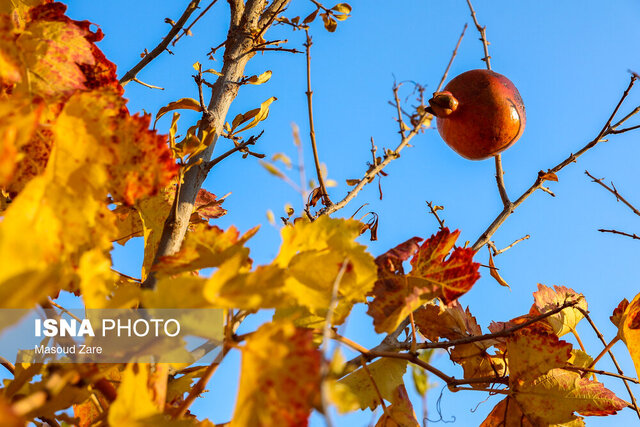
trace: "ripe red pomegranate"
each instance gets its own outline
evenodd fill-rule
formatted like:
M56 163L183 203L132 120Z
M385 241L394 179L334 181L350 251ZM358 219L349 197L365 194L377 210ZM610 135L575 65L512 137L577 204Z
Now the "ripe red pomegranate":
M525 108L519 92L511 81L504 76L489 70L479 69L465 72L457 76L448 83L443 92L436 92L429 102L433 113L437 118L437 127L440 134L447 144L460 155L471 160L482 160L497 155L515 143L523 133L526 122Z

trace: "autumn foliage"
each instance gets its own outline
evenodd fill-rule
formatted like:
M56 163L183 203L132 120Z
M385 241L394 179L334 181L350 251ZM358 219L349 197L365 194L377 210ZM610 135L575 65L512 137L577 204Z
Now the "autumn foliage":
M103 34L88 22L69 19L62 4L43 0L0 1L0 306L5 309L48 305L64 291L81 296L87 308L216 308L224 318L218 357L211 365L147 364L16 364L0 389L0 426L22 426L28 422L88 426L213 426L188 410L228 351L240 351L242 358L238 397L231 426L305 426L313 410L324 414L330 406L342 413L382 407L378 426L419 426L405 382L410 365L418 393L426 393L426 373L444 382L451 391L476 390L503 395L481 426L584 426L583 417L612 415L633 405L606 388L594 372L595 357L564 340L589 313L585 296L567 287L539 285L529 312L517 318L493 322L485 331L457 300L472 288L481 275L477 251L457 239L461 233L442 227L431 236L413 237L375 258L358 238L374 227L353 219L333 218L322 212L283 219L281 247L272 263L255 266L246 244L259 230L221 229L214 221L227 213L222 200L204 189L199 189L180 250L170 255L155 256L186 172L219 135L242 145L242 135L265 120L274 97L216 130L204 127L206 113L199 100L183 99L167 105L157 116L184 108L201 112L203 120L179 136L176 112L167 136L151 129L151 115L130 115L113 65L96 46ZM623 301L611 317L640 371L640 295L630 302ZM337 333L357 304L364 305L376 332L387 336L380 346L369 350ZM112 269L112 245L144 238L143 266L140 279L125 276ZM351 7L343 2L331 8L319 7L303 18L276 18L283 24L306 32L318 15L329 32L350 16ZM463 368L460 379L433 368L428 359L433 349L446 349L452 362ZM261 310L274 310L273 319L247 334L237 335L237 326L248 316ZM432 119L423 108L416 111L415 134ZM350 360L326 341L338 342L358 356ZM249 77L243 84L262 84L270 78L271 73ZM221 74L195 65L198 76ZM151 276L154 286L141 286Z

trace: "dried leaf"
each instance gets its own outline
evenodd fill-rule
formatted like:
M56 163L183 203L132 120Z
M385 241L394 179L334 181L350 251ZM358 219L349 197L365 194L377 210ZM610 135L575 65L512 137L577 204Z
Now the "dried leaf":
M268 70L259 75L254 75L250 77L247 81L248 84L257 85L259 85L269 81L272 75L272 71Z
M378 279L372 293L374 300L369 303L368 314L373 317L376 333L392 332L405 317L425 303L435 298L440 298L446 303L450 303L469 290L480 276L478 272L479 264L472 262L475 251L469 248L457 248L449 255L459 234L458 230L451 234L446 227L423 243L411 260L412 269L410 273L405 275L400 261L407 255L407 248L414 249L415 239L404 243L405 247L393 249L401 255L387 253L377 259L378 271Z
M202 110L200 103L196 100L192 98L184 98L174 101L163 107L159 109L154 122L154 129L158 120L165 114L170 111L181 109L186 109L201 112Z
M489 268L491 277L492 277L502 286L510 288L509 284L502 278L498 272L498 270L495 266L493 259L493 256L490 251L489 256L490 254L489 261Z
M325 29L329 32L335 32L335 31L337 27L337 21L330 16L329 14L325 13L324 13L320 15L322 17Z
M551 325L556 335L562 336L575 329L579 321L584 317L581 311L577 307L586 311L588 307L583 295L577 293L572 289L562 286L554 286L554 289L538 283L538 291L534 293L535 306L541 315L560 306L566 302L575 301L579 301L576 306L563 309L562 311L546 318L545 321Z
M619 410L626 407L626 402L616 397L614 393L604 387L601 383L581 378L580 374L560 369L555 369L531 382L527 382L514 393L515 398L526 415L531 419L543 425L573 422L576 418L574 411L585 416L602 416L615 414Z
M557 182L558 178L556 174L548 171L547 172L541 171L539 171L538 176L538 178L542 181L540 182L548 181L552 181Z
M352 12L352 7L347 3L339 3L332 7L331 9L344 14L348 14Z
M376 424L376 427L420 427L420 424L417 422L413 407L404 385L400 385L394 392L394 394L391 400L392 403L381 417Z
M271 174L279 178L283 179L286 177L284 173L270 162L263 160L259 160L259 163Z
M313 22L317 16L318 13L320 9L316 9L315 11L310 14L306 17L305 18L302 23L305 24L309 24Z
M357 398L360 409L374 409L381 403L377 390L384 400L392 401L396 389L403 384L403 376L406 370L407 360L383 358L367 365L368 373L362 367L337 382L339 385L346 386Z

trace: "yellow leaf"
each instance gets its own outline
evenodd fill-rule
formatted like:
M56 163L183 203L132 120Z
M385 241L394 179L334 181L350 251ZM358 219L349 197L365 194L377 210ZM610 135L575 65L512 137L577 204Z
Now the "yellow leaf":
M296 222L295 226L287 226L282 229L283 243L274 264L286 269L289 273L286 286L287 292L295 298L299 304L309 309L312 314L324 317L331 301L334 285L342 265L346 262L344 273L338 284L338 304L334 318L334 324L341 324L354 303L365 301L365 296L371 289L376 276L376 268L371 255L366 252L366 248L355 241L360 232L361 224L356 220L333 219L325 215L313 222L302 220Z
M619 325L619 335L620 337L626 345L636 368L637 374L640 377L640 293L627 305Z
M247 81L247 83L255 85L259 85L264 83L268 81L272 76L272 72L273 71L269 70L259 75L254 75L250 77Z
M292 167L292 162L290 158L286 154L282 153L277 153L273 155L271 159L273 162L280 161L289 169Z
M232 132L234 135L254 127L262 121L268 117L269 111L269 107L273 101L277 100L277 97L272 97L262 103L259 109L256 109L244 114L243 119L238 125L233 126L232 131L237 126L251 119L251 121L242 128L238 130Z
M330 32L335 32L335 31L337 27L337 21L330 16L326 13L322 13L324 14L321 14L323 21L325 29Z
M143 427L147 425L143 420L161 412L156 405L148 385L149 375L149 365L141 364L128 364L123 373L116 400L110 406L108 418L109 424L130 427Z
M277 167L267 161L261 160L258 162L271 174L279 178L285 178L285 174L278 169Z
M237 229L232 226L225 231L217 227L204 223L194 225L186 235L179 252L171 256L163 256L152 269L163 275L172 275L218 266L227 259L240 252L248 264L249 249L244 247L244 243L258 231L259 227L255 227L241 236Z
M275 426L305 425L317 398L320 384L320 373L321 355L313 343L312 331L296 328L290 324L269 323L262 326L247 339L246 345L242 350L241 378L236 406L230 427Z
M352 393L356 396L360 409L374 409L381 403L378 393L386 400L392 401L394 393L398 386L403 385L403 376L406 370L407 361L401 359L383 358L367 365L368 373L362 367L337 382L339 384L346 387ZM353 410L353 408L344 407L341 402L332 399L337 408L343 412Z
M208 73L213 74L217 76L223 76L223 74L213 69L206 69L208 70L204 70L203 73Z
M165 106L159 109L154 122L154 129L158 120L165 114L170 111L181 109L186 109L201 112L202 110L200 103L196 100L192 98L183 98L179 100L172 102Z
M269 209L268 211L267 209L266 215L267 219L270 224L271 225L275 226L275 217L273 211Z
M332 7L333 8L331 9L344 14L348 14L352 11L352 7L347 3L339 3Z
M586 311L588 307L586 300L582 294L579 294L572 289L562 286L554 285L554 289L538 283L538 291L534 292L535 307L542 314L554 309L568 301L579 301L577 305L573 307L568 307L557 313L546 318L545 321L550 324L557 336L562 336L576 328L580 320L584 317L582 313L578 308Z
M404 385L400 385L395 391L391 401L392 405L383 414L376 424L376 427L420 427L420 424L417 422L413 407Z

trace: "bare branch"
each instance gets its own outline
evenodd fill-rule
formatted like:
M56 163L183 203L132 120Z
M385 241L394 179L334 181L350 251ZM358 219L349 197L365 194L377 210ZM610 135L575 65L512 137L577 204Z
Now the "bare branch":
M172 42L172 46L175 46L178 41L185 35L190 33L191 28L212 8L212 6L216 4L217 0L212 0L212 2L193 20L190 25L185 28Z
M312 40L307 29L305 29L306 41L304 45L306 53L306 69L307 89L306 93L308 110L309 130L314 160L316 169L316 173L319 184L322 199L325 206L331 206L332 204L327 192L321 170L316 141L313 114L313 109L312 100L313 92L311 89L311 63L310 48L312 45Z
M400 157L400 152L408 145L412 138L420 132L424 126L428 126L433 118L433 115L427 112L425 112L418 117L414 126L409 133L403 136L398 146L393 151L389 150L385 155L384 159L381 163L374 162L374 167L369 168L363 177L355 186L340 202L327 206L318 212L317 216L324 215L329 215L343 208L363 189L365 185L372 181L378 173L382 172L385 167L394 160ZM457 48L453 52L451 58L441 81L443 82L457 53ZM458 41L457 46L461 43L462 34ZM310 0L317 4L314 0Z
M173 417L175 419L182 417L197 397L203 393L207 384L230 349L231 347L224 345L221 353L217 355L213 362L207 367L205 371L196 384L192 387L184 401L181 404L174 412Z
M473 245L472 248L477 251L488 242L491 237L514 211L521 204L532 194L537 190L542 188L545 181L540 173L534 183L514 202L508 208L504 208ZM555 174L570 164L575 162L579 157L601 142L606 135L608 135L611 129L611 124L620 107L628 95L638 77L633 74L628 85L609 118L597 136L574 154L569 155L567 158L552 168L548 170L547 174L551 173Z
M501 199L505 208L511 207L511 202L508 196L504 181L504 172L502 167L501 154L499 154L494 157L495 161L496 175L495 175L498 188Z
M142 69L163 52L164 52L168 45L183 27L191 15L197 8L201 0L191 0L179 20L173 25L171 29L162 41L150 52L141 59L141 61L128 71L118 82L124 87L129 81L133 80Z
M612 229L598 229L599 232L609 233L621 235L635 239L640 240L640 236L639 236L634 233L632 234Z
M445 221L441 219L437 213L438 210L443 209L442 207L433 205L433 202L427 200L427 204L430 209L431 213L436 219L439 225L439 228L442 229L445 227Z
M154 89L164 90L164 88L157 86L156 86L143 82L137 78L133 78L132 80L137 83L149 88Z
M530 235L527 235L523 237L519 239L518 239L506 247L500 250L497 249L493 243L494 242L490 242L491 244L491 248L493 252L493 256L496 256L503 253L519 243L530 238Z
M185 173L181 190L174 201L174 207L165 223L159 246L154 258L154 264L163 256L169 256L178 252L184 238L194 206L194 202L198 192L208 173L207 165L211 158L218 138L222 132L227 113L232 102L237 95L240 85L234 84L242 79L246 64L253 55L252 50L257 42L253 36L257 30L259 14L264 8L266 0L249 0L245 8L242 2L230 0L231 10L231 22L225 45L224 61L221 73L212 88L212 94L208 107L208 120L202 122L199 132L200 139L205 129L213 129L214 137L210 145L193 159L193 165ZM156 285L154 275L150 274L142 285L146 288L152 288Z
M486 64L488 70L491 70L491 66L490 61L491 56L489 55L488 48L489 43L486 37L486 26L481 26L478 21L476 15L475 10L474 10L470 0L466 0L469 7L472 18L477 29L480 34L480 40L482 41L485 55L482 59Z
M468 26L466 22L462 31L457 43L451 56L448 64L443 74L439 84L435 92L440 92L448 75L450 69L457 54L457 52Z
M629 202L623 197L620 194L615 187L615 186L612 182L612 188L603 183L601 179L596 178L592 175L585 169L585 174L589 176L593 181L593 182L597 183L603 187L615 196L617 201L623 202L626 205L637 215L640 216L640 211L636 208Z
M229 150L223 154L210 161L206 163L205 168L209 171L217 164L234 153L240 151L246 150L247 146L254 145L264 132L262 132L256 136L251 136L248 140L241 143Z

